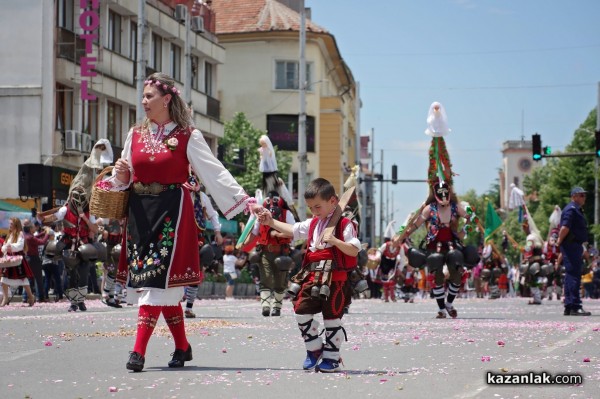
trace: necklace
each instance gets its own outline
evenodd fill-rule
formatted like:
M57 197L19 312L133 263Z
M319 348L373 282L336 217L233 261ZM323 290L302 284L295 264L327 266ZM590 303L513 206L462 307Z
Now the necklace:
M172 130L165 134L165 126L172 121L168 121L163 124L157 124L158 128L157 132L153 134L150 129L144 130L141 135L141 142L145 145L139 152L150 154L149 159L151 162L155 160L155 154L163 153L167 153L167 148L163 141L172 131Z

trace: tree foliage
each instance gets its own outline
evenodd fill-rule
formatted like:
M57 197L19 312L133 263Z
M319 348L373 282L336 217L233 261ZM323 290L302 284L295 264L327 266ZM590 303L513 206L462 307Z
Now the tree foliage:
M525 177L523 184L527 206L544 240L548 236L549 218L556 205L562 209L570 200L570 190L575 186L581 186L589 193L584 210L592 234L596 237L600 236L600 227L592 225L594 218L594 189L595 179L594 172L596 159L592 156L547 158L545 164L533 169L531 173ZM486 193L478 196L472 189L460 196L460 200L468 202L474 206L482 224L485 225L485 212L487 201L491 201L503 221L502 229L493 235L492 239L499 250L502 238L501 234L504 229L521 247L525 244L526 235L519 220L518 210L500 210L500 190L497 180ZM572 142L565 148L565 153L595 152L595 145L594 132L596 124L596 110L592 110L584 122L574 131ZM507 257L511 262L518 262L520 254L520 248L514 248L512 244L508 246ZM481 244L483 240L482 234L472 234L465 240L467 244Z
M262 182L262 174L259 170L259 164L260 158L258 149L260 136L268 133L254 127L246 117L245 114L240 112L235 114L232 120L225 123L224 128L224 137L219 141L224 149L223 158L224 164L228 169L236 180L244 189L249 195L254 196L256 190L261 188ZM275 146L279 175L282 176L287 176L291 165L291 153L284 151L278 151ZM235 164L239 149L244 149L244 164L245 168L240 168L233 166ZM240 221L244 221L248 217L243 215L237 215L236 220Z

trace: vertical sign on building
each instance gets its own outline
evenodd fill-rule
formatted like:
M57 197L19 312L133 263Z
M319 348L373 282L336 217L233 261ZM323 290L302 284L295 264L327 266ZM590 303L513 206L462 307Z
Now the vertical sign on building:
M79 0L80 8L83 10L79 18L79 26L83 32L79 36L85 43L85 50L84 55L80 57L80 73L82 78L81 85L81 100L96 100L97 97L92 93L90 93L88 84L91 83L91 78L98 75L94 70L96 64L97 58L92 56L93 50L93 41L98 39L98 35L97 31L100 21L98 10L100 0Z

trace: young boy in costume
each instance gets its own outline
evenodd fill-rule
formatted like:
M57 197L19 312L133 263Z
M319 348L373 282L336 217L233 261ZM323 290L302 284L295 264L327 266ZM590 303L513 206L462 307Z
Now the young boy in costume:
M290 225L274 219L268 211L264 210L259 214L259 221L288 235L293 236L293 240L307 239L307 249L300 272L292 279L293 283L289 290L297 294L293 302L297 322L306 346L307 355L303 365L304 369L331 373L340 371L340 350L342 343L347 337L341 322L345 307L351 303L352 289L347 275L357 266L357 256L362 246L357 238L356 227L348 218L343 217L334 188L327 179L317 178L310 183L306 189L304 196L307 205L313 214L313 218ZM322 312L325 329L325 342L321 337L319 331L319 322L314 319L314 315Z

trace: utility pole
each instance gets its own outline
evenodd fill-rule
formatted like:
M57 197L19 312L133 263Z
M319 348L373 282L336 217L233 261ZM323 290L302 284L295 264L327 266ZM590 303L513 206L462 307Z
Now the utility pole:
M360 99L360 83L356 81L355 102L355 134L356 138L355 153L355 163L358 167L358 171L356 177L359 181L362 174L361 155L361 140L360 117L361 100ZM364 207L365 203L365 193L361 184L359 184L357 196L360 204L363 204L363 209L360 216L359 233L359 238L361 242L365 242L365 238L366 234L365 230L366 224L366 207Z
M191 41L190 37L191 27L191 13L189 8L186 13L185 22L185 42L184 46L185 58L185 70L184 93L184 100L189 107L191 104L192 78L191 48ZM193 115L191 115L191 116L193 120Z
M599 159L596 153L595 160L595 168L594 170L595 178L594 199L595 197L594 212L594 224L598 225L600 219L599 210L600 207L598 174L599 172ZM600 82L598 83L597 104L597 111L596 132L600 131ZM597 249L597 241L595 238L594 245Z
M145 33L145 0L138 0L137 41L137 54L136 77L136 91L137 95L136 114L136 121L140 121L144 114L144 110L142 106L142 101L146 71L146 63L144 47L145 39L144 41Z
M298 210L301 220L306 219L306 206L304 197L306 182L305 182L307 171L306 128L306 61L305 56L306 34L306 16L304 0L300 1L300 14L301 18L300 25L300 47L299 70L299 86L300 108L298 124L298 159L299 163L298 184Z
M370 233L371 245L375 245L376 229L376 218L375 205L374 190L374 186L373 182L369 182L369 188L371 193L369 205L371 220ZM371 128L371 132L370 136L371 140L371 152L370 150L371 166L370 170L372 175L369 177L372 181L375 171L374 150L374 128Z
M382 180L380 184L380 228L379 245L383 244L384 225L384 214L383 199L384 195L383 190L383 167L384 155L384 151L382 148L381 152L380 165L380 171L382 178Z

